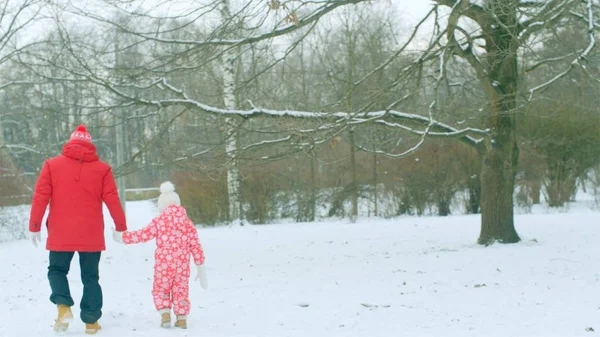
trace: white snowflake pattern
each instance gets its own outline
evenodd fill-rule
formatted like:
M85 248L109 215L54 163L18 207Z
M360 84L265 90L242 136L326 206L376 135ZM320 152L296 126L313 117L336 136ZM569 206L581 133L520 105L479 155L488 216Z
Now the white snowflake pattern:
M187 315L190 309L189 294L190 257L193 257L195 264L204 264L204 253L198 239L197 233L192 221L187 216L185 209L180 206L171 206L158 217L154 219L151 224L144 228L133 232L127 232L122 236L125 243L131 243L146 242L156 238L154 287L152 293L157 310L173 308L176 313L182 315Z

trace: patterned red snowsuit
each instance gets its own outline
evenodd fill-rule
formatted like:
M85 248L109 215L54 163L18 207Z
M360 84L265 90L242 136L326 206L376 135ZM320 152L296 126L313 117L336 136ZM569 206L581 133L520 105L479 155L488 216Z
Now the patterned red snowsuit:
M195 228L191 220L187 217L186 210L181 206L172 205L166 208L161 215L153 219L149 225L137 231L123 233L123 241L127 244L141 243L156 238L156 244L153 288L152 293L156 309L160 310L173 308L176 315L188 315L190 311L189 288L190 266L190 253L193 257L195 264L200 265L204 264L205 256Z

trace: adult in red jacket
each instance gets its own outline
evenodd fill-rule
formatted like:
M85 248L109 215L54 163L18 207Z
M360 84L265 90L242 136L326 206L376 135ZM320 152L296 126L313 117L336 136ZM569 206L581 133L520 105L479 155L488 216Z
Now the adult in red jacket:
M77 128L63 148L62 155L46 160L35 187L29 225L32 240L36 247L41 238L40 232L44 215L49 204L49 211L46 223L48 234L46 249L50 251L48 277L52 292L49 300L58 306L58 316L54 328L58 332L65 331L73 317L70 307L75 305L70 293L67 276L74 253L78 251L83 287L80 318L86 325L86 333L95 334L100 328L98 321L102 314L102 291L100 286L98 269L101 252L105 250L103 211L103 201L106 205L118 231L126 231L126 221L110 166L99 159L91 137L83 125Z

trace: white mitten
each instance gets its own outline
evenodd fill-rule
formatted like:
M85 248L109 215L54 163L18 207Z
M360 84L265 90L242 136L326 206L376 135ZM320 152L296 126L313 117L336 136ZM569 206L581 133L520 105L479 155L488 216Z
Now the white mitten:
M118 242L119 243L123 243L123 233L125 232L119 232L115 230L116 229L111 227L113 237L114 241Z
M197 271L196 282L197 280L200 284L202 288L207 289L208 285L208 281L207 278L205 265L196 265L197 267Z
M38 243L41 242L41 232L30 232L30 239L35 247L38 247Z

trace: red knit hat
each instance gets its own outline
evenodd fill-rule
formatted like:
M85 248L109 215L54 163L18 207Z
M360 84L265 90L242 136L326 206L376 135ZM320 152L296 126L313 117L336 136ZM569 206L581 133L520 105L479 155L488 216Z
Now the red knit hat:
M71 134L70 138L71 142L73 140L77 140L86 141L91 143L92 142L92 138L90 134L88 133L86 128L85 125L81 125L77 127L76 131Z

